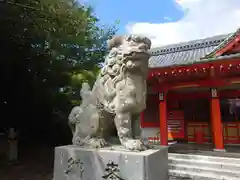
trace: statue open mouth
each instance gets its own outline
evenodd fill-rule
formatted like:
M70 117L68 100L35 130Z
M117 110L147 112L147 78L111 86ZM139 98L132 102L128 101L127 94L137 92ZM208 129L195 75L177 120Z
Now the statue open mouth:
M148 52L144 51L138 50L140 51L135 51L131 52L128 54L124 54L124 57L126 57L130 59L141 59L142 61L143 58L147 60L148 60L149 56L150 58L150 53L147 51Z

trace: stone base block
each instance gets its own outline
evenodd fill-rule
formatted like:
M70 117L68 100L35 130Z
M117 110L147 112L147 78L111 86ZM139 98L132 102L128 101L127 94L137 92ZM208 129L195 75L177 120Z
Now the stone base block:
M156 150L148 150L140 152L133 152L127 151L116 146L110 148L94 149L90 149L78 147L72 145L68 146L55 147L54 173L53 180L168 180L168 147L160 147Z

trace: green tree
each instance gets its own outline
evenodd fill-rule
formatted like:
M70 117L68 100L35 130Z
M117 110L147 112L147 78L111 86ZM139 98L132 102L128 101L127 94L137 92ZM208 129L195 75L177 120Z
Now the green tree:
M2 124L21 127L32 126L38 125L39 128L53 122L54 113L58 120L61 116L65 120L73 104L78 103L79 96L78 94L82 82L88 81L92 84L98 71L98 64L103 61L103 58L106 52L106 40L112 36L116 31L115 26L106 27L98 25L99 21L94 15L91 8L83 6L76 1L68 0L17 0L13 1L9 0L0 4L0 21L2 25L0 27L1 66L0 79L2 85L0 99L2 110L7 118Z

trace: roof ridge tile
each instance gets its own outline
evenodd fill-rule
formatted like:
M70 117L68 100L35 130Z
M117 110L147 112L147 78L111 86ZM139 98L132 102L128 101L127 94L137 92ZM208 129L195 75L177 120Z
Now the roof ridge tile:
M230 34L226 34L224 35L219 35L217 36L209 37L202 39L194 40L186 42L182 42L177 44L172 44L156 48L152 48L152 50L150 50L150 53L154 56L161 55L178 52L187 51L197 49L214 46L217 46L226 39L229 35Z

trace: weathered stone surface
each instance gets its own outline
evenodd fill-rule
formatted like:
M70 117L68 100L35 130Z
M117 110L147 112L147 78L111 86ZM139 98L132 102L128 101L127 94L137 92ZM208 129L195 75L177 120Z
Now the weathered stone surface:
M132 125L133 117L143 111L146 106L146 92L147 90L146 81L148 73L148 60L150 56L149 52L148 52L151 46L151 41L145 37L129 35L131 36L117 36L110 40L108 44L109 48L109 53L106 57L105 61L97 79L92 89L85 82L82 86L81 94L82 98L82 103L80 106L74 107L69 116L69 124L73 133L73 144L79 146L97 148L104 147L107 143L105 140L112 136L111 131L116 128L117 134L121 143L126 149L135 150L145 150L146 148L141 140L132 138Z
M126 149L115 146L111 148L91 149L78 147L73 145L69 146L63 146L55 148L54 175L53 180L120 180L168 180L168 151L167 147L161 147L157 150L148 150L140 152L135 152L127 151Z

